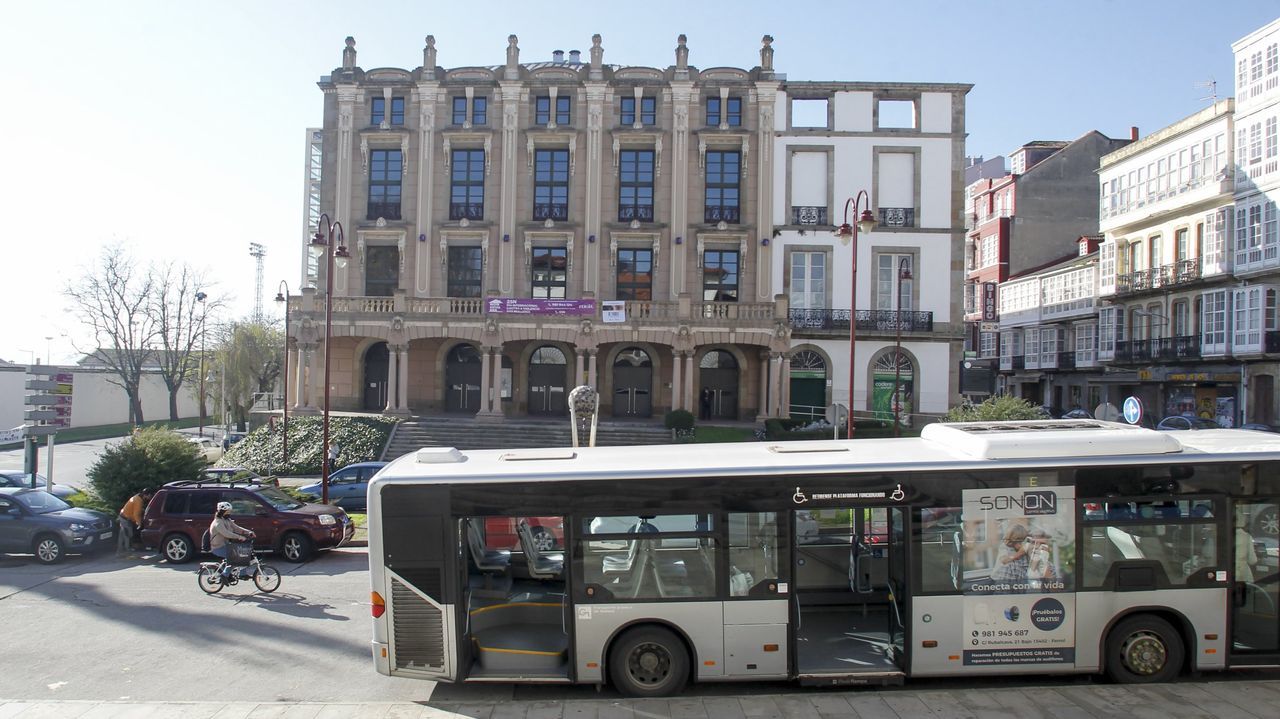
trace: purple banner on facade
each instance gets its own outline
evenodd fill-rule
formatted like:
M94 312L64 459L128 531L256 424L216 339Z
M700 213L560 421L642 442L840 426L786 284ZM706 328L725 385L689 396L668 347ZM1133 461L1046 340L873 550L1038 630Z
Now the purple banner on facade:
M597 313L595 300L585 299L548 299L526 298L491 298L485 301L486 313L492 314L571 316L593 316Z

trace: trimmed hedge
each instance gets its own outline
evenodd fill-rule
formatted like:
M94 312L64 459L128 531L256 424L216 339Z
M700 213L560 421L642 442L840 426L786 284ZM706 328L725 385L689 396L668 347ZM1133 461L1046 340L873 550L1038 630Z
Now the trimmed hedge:
M695 425L695 418L693 414L686 410L673 410L666 413L664 417L664 426L669 430L678 430L685 431L692 430Z

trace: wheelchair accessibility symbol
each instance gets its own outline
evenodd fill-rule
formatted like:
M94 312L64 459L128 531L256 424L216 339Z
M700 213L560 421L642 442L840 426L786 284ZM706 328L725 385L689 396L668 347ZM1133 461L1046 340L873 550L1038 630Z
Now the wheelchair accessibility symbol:
M897 484L896 488L890 495L890 499L896 502L900 502L905 498L905 494L901 486L901 484Z
M797 487L795 492L792 498L794 503L798 504L802 504L808 502L808 498L801 489L800 487Z

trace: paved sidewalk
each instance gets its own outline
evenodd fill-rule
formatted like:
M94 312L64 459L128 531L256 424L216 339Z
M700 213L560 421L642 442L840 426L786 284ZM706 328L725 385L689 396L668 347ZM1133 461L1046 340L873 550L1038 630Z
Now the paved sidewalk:
M801 689L789 693L638 700L513 701L474 703L425 702L417 703L242 703L28 702L0 700L0 719L45 717L95 719L107 717L197 719L356 719L371 717L391 719L435 719L461 717L472 719L949 719L1081 719L1099 717L1126 719L1237 718L1274 718L1280 705L1280 680L1237 680L1219 678L1148 686L1124 686L1104 684L1061 684L1000 689L908 689L840 691Z

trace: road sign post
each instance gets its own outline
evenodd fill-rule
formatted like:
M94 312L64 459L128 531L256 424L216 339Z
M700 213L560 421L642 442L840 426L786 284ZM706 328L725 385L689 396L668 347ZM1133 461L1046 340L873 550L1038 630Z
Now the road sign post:
M39 437L47 437L47 449L46 490L51 491L53 480L53 458L54 436L58 429L70 426L74 375L55 366L45 365L30 365L27 371L28 375L35 375L39 378L25 380L25 389L32 393L25 396L24 404L32 408L24 412L25 423L22 428L24 437L24 471L33 478L38 473L39 459Z

